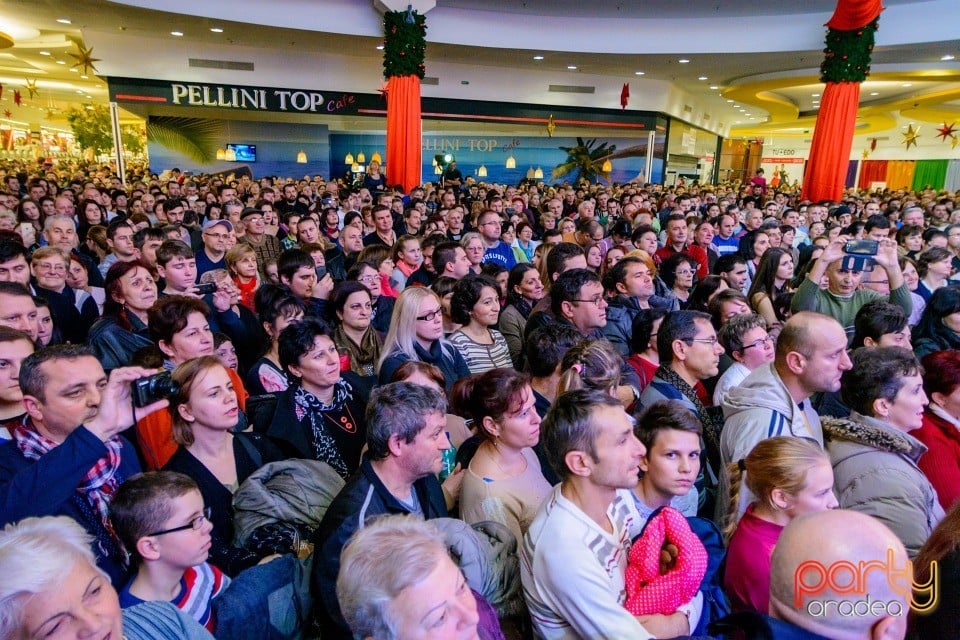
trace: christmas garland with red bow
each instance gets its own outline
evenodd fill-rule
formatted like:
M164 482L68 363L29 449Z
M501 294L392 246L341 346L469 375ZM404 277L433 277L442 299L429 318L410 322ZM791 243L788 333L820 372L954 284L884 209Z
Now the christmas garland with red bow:
M879 17L864 26L850 31L842 31L830 28L825 41L824 60L821 65L821 73L820 80L825 83L834 82L863 82L870 73L871 56L875 40L875 33L878 29Z
M385 77L416 75L422 79L425 74L426 26L425 16L409 8L407 11L389 11L384 14L384 59L383 64Z

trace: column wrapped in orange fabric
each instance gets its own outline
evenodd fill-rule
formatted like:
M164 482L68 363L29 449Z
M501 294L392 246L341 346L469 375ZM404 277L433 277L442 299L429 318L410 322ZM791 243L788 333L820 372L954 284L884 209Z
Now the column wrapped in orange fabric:
M421 100L420 79L417 75L392 76L388 81L387 102L387 126L386 130L387 170L390 184L400 184L406 193L421 183L422 132L421 117Z
M860 83L856 82L827 83L822 96L820 110L817 120L803 182L802 198L816 202L824 200L838 201L841 197L848 167L860 94Z

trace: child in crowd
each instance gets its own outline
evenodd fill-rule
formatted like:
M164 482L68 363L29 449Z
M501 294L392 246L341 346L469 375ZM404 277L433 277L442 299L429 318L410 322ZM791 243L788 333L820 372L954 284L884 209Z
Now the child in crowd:
M230 578L206 562L211 544L209 513L196 483L190 477L175 472L162 471L139 474L130 478L119 487L110 505L110 517L115 530L131 557L133 576L119 593L120 605L126 608L149 601L169 601L213 633L215 625L211 602L230 584Z
M159 296L176 295L196 295L197 266L194 251L187 245L179 240L165 240L156 251L157 261L156 268L166 287L160 292Z
M660 401L652 404L639 413L634 428L635 435L643 444L646 450L640 462L641 476L632 493L635 506L642 520L647 520L657 508L669 506L688 516L696 516L698 507L698 492L694 485L700 469L701 440L701 424L694 414L678 403L667 401Z
M226 368L237 371L239 366L237 354L235 347L229 336L221 332L217 332L213 334L214 342L215 355Z
M813 441L791 436L780 436L763 440L743 459L728 468L731 491L728 513L729 521L724 533L729 540L724 585L734 611L752 610L764 613L768 612L770 585L770 558L781 532L790 521L801 515L839 507L833 490L834 476L829 457ZM746 486L757 499L751 503L738 523L741 480L745 475Z

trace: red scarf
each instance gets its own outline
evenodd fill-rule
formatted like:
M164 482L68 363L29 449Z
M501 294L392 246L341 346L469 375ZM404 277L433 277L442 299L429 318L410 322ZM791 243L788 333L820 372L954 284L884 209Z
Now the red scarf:
M245 284L238 277L234 275L233 280L240 292L240 301L243 306L256 313L254 302L255 293L260 283L258 277L253 278Z

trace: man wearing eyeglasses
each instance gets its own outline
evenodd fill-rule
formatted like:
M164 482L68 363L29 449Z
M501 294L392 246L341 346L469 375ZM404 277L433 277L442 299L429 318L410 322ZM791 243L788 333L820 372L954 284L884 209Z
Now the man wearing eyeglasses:
M167 406L165 399L138 410L131 407L131 382L156 372L136 367L114 369L108 378L89 346L59 345L40 350L24 359L20 371L20 385L27 415L23 423L13 429L13 439L0 446L0 527L27 517L59 515L72 517L97 539L93 547L99 565L119 588L125 583L126 575L124 552L108 520L110 500L123 480L139 472L140 468L132 445L118 434L139 419Z
M227 249L227 239L234 228L231 221L224 219L208 220L203 224L201 237L202 241L202 248L196 252L196 261L198 282L203 273L216 269L226 269L225 256Z
M702 433L704 458L701 473L696 482L700 497L699 515L709 517L713 512L718 478L721 473L719 444L722 421L718 414L707 409L711 401L701 382L718 374L720 357L724 352L708 314L692 311L674 311L665 317L658 331L657 344L661 364L653 379L640 396L640 406L647 407L661 400L678 401L695 414L703 426Z
M480 214L478 221L478 230L481 235L485 245L485 251L482 259L483 263L494 262L503 266L509 270L515 266L516 262L511 246L500 239L502 222L500 214L492 210L487 210Z

